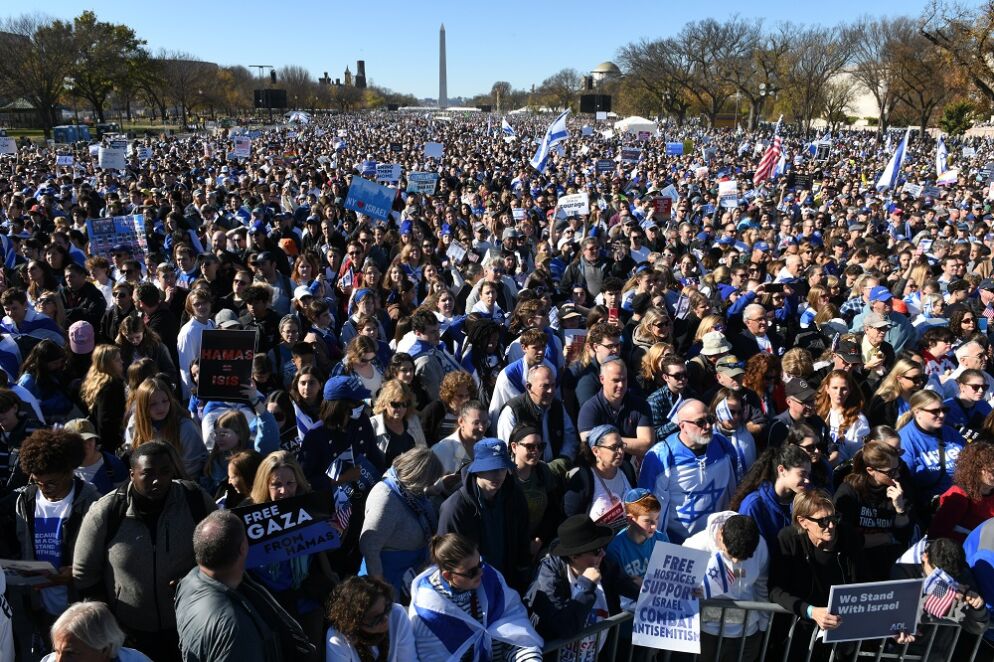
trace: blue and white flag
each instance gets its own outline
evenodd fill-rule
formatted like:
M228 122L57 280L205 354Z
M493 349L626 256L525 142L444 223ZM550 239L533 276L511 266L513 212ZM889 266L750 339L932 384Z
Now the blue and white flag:
M910 128L908 128L904 137L898 145L897 148L877 182L875 187L878 191L886 189L895 189L897 184L903 162L905 157L907 145L910 134Z
M936 151L936 172L937 178L948 170L948 151L941 136L940 136L937 142Z
M508 122L506 118L502 118L502 131L505 137L516 137L516 133L513 128Z
M536 152L530 161L530 165L536 170L543 173L546 166L546 162L551 149L557 144L567 139L569 135L566 123L566 118L570 111L568 108L550 124L545 134L539 144Z

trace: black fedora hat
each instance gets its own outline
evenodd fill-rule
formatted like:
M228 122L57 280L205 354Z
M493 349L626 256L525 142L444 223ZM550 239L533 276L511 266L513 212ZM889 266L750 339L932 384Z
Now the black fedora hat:
M558 539L551 547L550 554L554 556L574 556L605 547L610 543L614 536L612 529L608 527L595 524L587 515L579 514L567 518L557 529Z

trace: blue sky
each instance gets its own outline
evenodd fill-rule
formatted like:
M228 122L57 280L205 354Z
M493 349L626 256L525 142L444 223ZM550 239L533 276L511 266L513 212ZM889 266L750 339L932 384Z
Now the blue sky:
M447 26L448 96L469 96L488 91L496 80L508 80L516 88L528 88L566 66L587 72L602 61L615 59L618 48L634 39L670 36L686 22L711 16L721 20L737 12L746 17L759 17L770 23L786 20L810 24L832 24L868 13L876 15L919 14L922 0L907 3L885 0L870 3L847 0L809 3L781 0L747 4L725 0L697 3L678 3L650 0L636 3L578 0L427 1L367 0L363 2L221 2L177 0L164 4L117 0L81 2L74 0L48 0L40 6L35 0L5 0L0 15L7 16L39 11L58 18L72 18L88 7L101 19L131 25L154 52L160 48L187 52L219 64L296 64L306 67L316 79L327 70L332 78L341 77L347 65L354 73L356 60L365 59L367 76L378 85L424 97L438 96L438 24Z

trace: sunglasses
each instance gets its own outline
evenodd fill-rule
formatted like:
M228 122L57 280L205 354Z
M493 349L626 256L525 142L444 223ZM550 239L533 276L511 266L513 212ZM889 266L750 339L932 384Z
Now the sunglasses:
M712 416L709 415L696 420L685 420L680 422L689 423L694 425L699 428L708 428L715 422Z
M664 376L677 380L682 381L687 379L687 372L683 371L684 372L672 373L668 373Z
M823 530L827 529L831 526L838 525L842 518L836 514L831 515L820 518L811 518L813 517L802 516L803 518L816 524Z
M927 412L933 416L937 417L941 415L945 415L949 412L949 408L944 406L937 408L931 409L921 408L919 411Z
M545 442L540 442L536 443L530 444L519 443L518 446L525 449L529 453L541 452L545 450L546 444Z
M405 401L395 402L393 401L389 403L391 407L395 409L408 408L409 404Z
M381 624L387 620L392 610L392 604L387 604L383 611L368 618L362 621L361 625L365 627L375 627Z
M453 570L448 570L451 574L468 579L473 579L482 574L483 570L483 563L479 563L481 564L469 569L469 571L464 573Z
M885 475L891 478L894 478L898 476L900 471L898 467L889 468L885 469L874 467L867 467L877 473Z
M979 384L965 384L963 385L977 392L982 391L985 387L984 382Z

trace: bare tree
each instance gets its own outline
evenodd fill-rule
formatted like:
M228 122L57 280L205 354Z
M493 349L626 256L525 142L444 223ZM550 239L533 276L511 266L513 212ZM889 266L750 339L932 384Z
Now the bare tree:
M182 124L184 128L188 123L188 113L190 109L201 103L205 89L209 87L216 66L199 60L192 55L182 52L174 52L161 59L161 73L166 95L170 102L179 108Z
M849 60L851 51L851 38L840 26L828 29L820 28L806 28L800 32L788 58L785 76L787 84L786 90L792 102L796 116L805 130L810 129L811 122L824 107L824 95L826 86L835 76L841 72Z
M336 105L341 111L345 112L357 109L361 104L363 100L362 90L348 85L330 85L329 96L332 104Z
M496 81L491 88L491 96L493 97L496 108L496 112L501 113L504 106L511 92L512 88L510 83L506 81Z
M924 35L911 33L906 40L895 45L891 62L894 71L895 83L895 95L914 115L924 135L933 114L953 95L950 72L952 68L949 54L933 44Z
M931 0L922 15L920 22L920 32L927 40L947 53L953 62L962 69L984 97L994 102L994 0L986 0L977 7L968 7L945 0Z
M847 123L849 118L848 114L851 110L851 103L855 94L857 86L856 82L851 78L840 76L826 84L823 96L824 107L823 111L830 130L834 132Z
M899 17L894 19L862 17L850 28L853 48L851 75L875 98L879 111L879 131L885 133L890 124L891 116L898 102L896 72L893 61L899 45L915 35L916 27L908 17Z
M278 80L280 85L286 89L289 103L295 107L307 107L307 101L314 96L314 88L316 84L312 79L308 70L302 66L294 65L288 65L278 69Z
M22 97L31 103L38 113L46 136L58 120L58 105L65 88L66 78L70 75L75 58L71 24L36 14L5 19L0 24L0 90L13 98Z
M558 108L566 108L571 106L576 99L580 90L581 82L580 76L575 69L563 69L544 80L540 86L540 93L549 98Z
M699 103L710 124L714 124L716 119L728 100L737 91L731 82L735 66L740 59L749 55L753 44L754 33L743 28L744 24L737 17L724 23L720 23L712 18L686 24L676 38L675 45L688 67L690 78L683 82L684 91Z
M685 87L690 84L691 74L689 64L681 55L673 39L649 41L645 40L626 45L619 50L618 57L625 72L625 78L631 83L636 83L648 94L655 98L660 106L667 112L676 117L678 122L682 124L691 105L690 101L685 91Z

